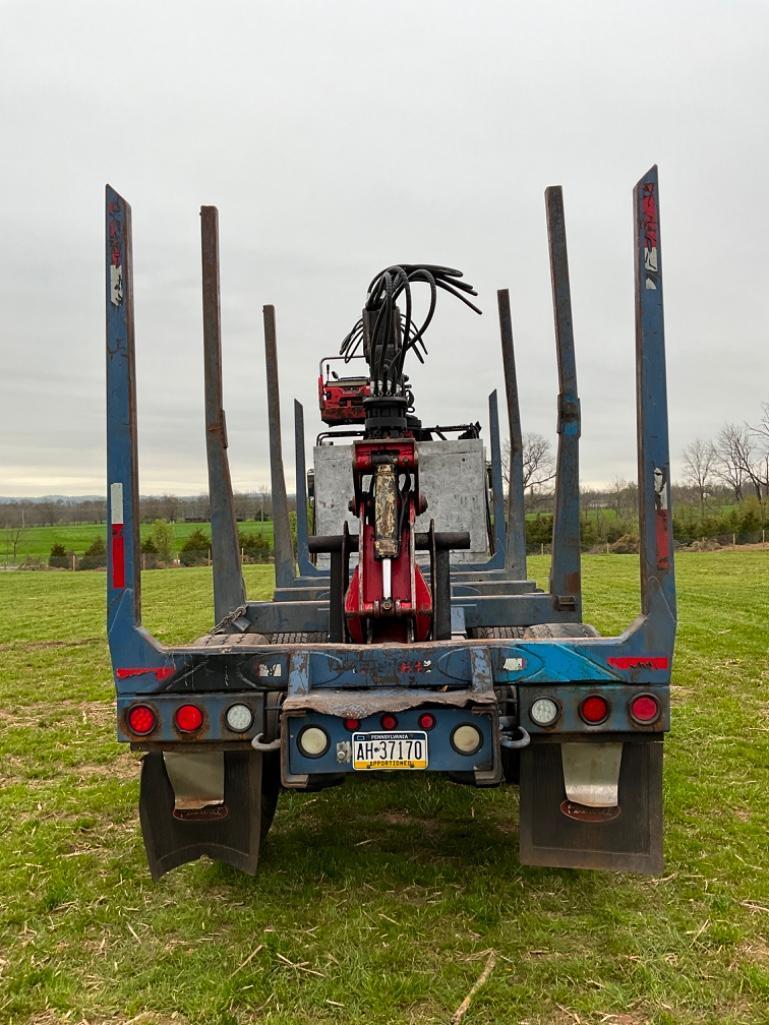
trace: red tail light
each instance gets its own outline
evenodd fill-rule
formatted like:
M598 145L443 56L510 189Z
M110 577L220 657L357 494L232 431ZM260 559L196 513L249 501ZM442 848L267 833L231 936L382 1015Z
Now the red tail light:
M351 732L357 731L360 727L361 723L359 719L355 718L346 718L344 721L344 728Z
M381 725L384 730L393 730L397 728L398 724L397 717L388 713L381 716Z
M143 705L135 705L129 711L127 715L127 722L130 730L134 733L141 736L151 733L155 728L157 724L157 718L154 712L149 706Z
M609 703L605 698L599 695L591 695L583 700L580 706L580 715L585 722L592 725L596 725L602 723L608 718L609 712Z
M419 718L418 722L421 729L426 730L430 730L434 728L436 724L435 716L430 713L423 713Z
M642 694L634 698L630 704L630 715L637 722L644 725L652 723L657 720L660 714L660 706L658 700L653 695L647 694Z
M193 705L183 705L177 711L175 715L175 721L178 728L184 732L195 732L202 726L204 717L201 709Z

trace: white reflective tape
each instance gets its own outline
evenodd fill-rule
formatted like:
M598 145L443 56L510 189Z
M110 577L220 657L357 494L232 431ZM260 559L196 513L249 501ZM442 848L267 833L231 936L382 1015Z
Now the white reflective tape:
M123 499L123 483L112 483L110 487L111 524L115 525L124 523Z
M113 305L118 306L122 304L123 300L123 274L121 265L115 266L114 264L110 266L110 300Z
M521 657L509 657L504 659L503 668L506 671L522 671L525 667L525 660Z

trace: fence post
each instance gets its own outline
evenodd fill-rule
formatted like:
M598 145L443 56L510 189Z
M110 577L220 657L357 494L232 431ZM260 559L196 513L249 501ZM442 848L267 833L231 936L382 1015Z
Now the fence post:
M733 533L732 538L732 543L735 548L737 543L736 540L736 535L737 534Z
M76 571L76 556L74 552L72 554L72 571Z
M544 543L541 543L540 546L541 550L539 554L544 555Z

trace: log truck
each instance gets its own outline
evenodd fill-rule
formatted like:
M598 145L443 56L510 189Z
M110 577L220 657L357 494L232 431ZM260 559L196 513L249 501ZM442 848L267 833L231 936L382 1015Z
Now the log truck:
M559 385L552 560L546 589L527 574L521 428L508 291L497 292L511 458L509 494L504 495L497 394L488 397L487 452L479 423L425 426L418 417L404 360L426 357L425 335L439 296L459 300L476 312L475 291L453 268L424 264L394 264L377 275L368 287L361 316L343 339L338 374L324 358L318 382L321 417L329 429L315 440L311 475L307 473L303 407L295 401L297 527L292 543L282 451L275 310L263 306L275 557L275 589L272 601L249 601L244 584L228 459L222 387L218 214L214 206L201 209L205 429L211 514L214 626L186 645L162 645L141 625L139 516L131 217L129 204L108 185L106 192L106 307L108 502L107 626L116 693L117 738L142 754L139 813L150 872L155 877L204 855L253 875L282 790L313 791L397 772L440 774L458 785L519 787L519 847L522 864L659 873L662 867L662 752L670 721L669 689L676 621L672 535L657 168L653 166L634 187L636 383L641 609L618 636L601 636L582 616L579 480L580 418L562 190L551 186L545 193ZM412 292L429 295L427 315L416 318ZM358 373L343 377L353 359Z

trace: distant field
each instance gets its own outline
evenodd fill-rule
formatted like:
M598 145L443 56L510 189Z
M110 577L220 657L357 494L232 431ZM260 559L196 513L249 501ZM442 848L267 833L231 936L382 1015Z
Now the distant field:
M25 556L47 561L53 544L62 543L68 552L72 551L77 555L82 555L98 535L105 537L106 528L104 524L75 524L44 527L32 527L24 529L17 550L17 562L21 562ZM195 523L181 522L172 524L174 532L174 550L176 554L189 535L197 529L202 529L210 538L210 525L206 523ZM238 524L239 529L245 533L263 534L272 542L273 526L271 521L245 521ZM6 528L0 530L0 564L10 559L9 541L14 531ZM142 539L146 537L152 529L151 524L141 524Z
M666 743L666 869L662 879L521 867L517 855L517 794L511 787L479 792L427 776L351 784L319 794L284 794L255 880L205 861L186 866L154 884L146 869L137 818L138 764L115 740L111 682L103 621L104 573L0 574L0 1020L12 1025L447 1025L495 951L496 963L461 1025L765 1025L769 1020L769 551L682 554L677 560L681 618L673 686L673 732ZM161 641L188 640L212 625L210 570L148 572L143 579L145 622ZM584 558L586 618L606 633L624 628L638 609L637 559L620 555ZM272 586L272 567L248 566L245 571L251 597L268 597ZM531 558L530 572L546 581L547 559Z

